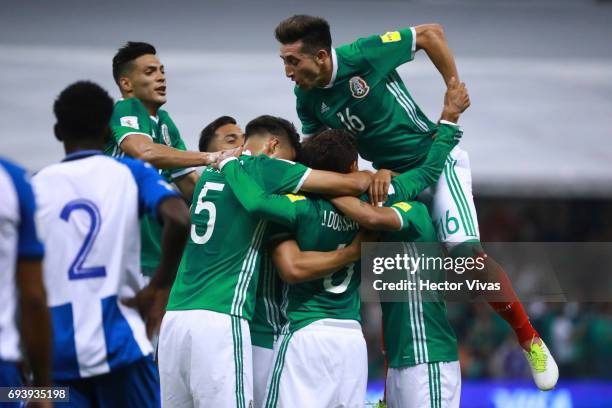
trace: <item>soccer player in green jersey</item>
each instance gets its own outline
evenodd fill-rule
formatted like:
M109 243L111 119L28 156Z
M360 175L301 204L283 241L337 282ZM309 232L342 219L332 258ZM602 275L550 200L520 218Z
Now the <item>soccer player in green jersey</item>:
M448 320L442 291L436 292L421 290L420 283L425 281L441 283L446 281L446 270L430 266L400 273L385 272L377 288L385 292L384 282L400 282L405 279L413 284L414 288L390 295L394 302L385 300L381 293L381 302L383 325L383 346L388 367L385 385L387 407L416 408L425 406L459 408L461 385L461 371L459 366L457 340ZM389 231L381 237L382 242L400 242L402 253L413 259L423 258L442 261L445 255L438 243L434 226L427 209L423 204L399 193L390 195L389 207L374 207L354 197L344 197L332 199L332 203L342 212L365 228L374 230Z
M160 108L166 103L166 83L165 70L156 53L156 49L150 44L139 42L127 42L114 56L112 66L114 80L119 88L123 99L116 102L111 120L112 137L105 148L105 154L120 157L125 155L148 162L158 169L167 182L175 183L186 199L190 201L198 178L192 166L207 165L217 157L213 154L187 151L178 129L166 111ZM141 222L142 247L141 252L141 265L144 276L152 276L159 265L161 226L149 216L144 216Z
M208 166L198 181L191 210L192 227L177 277L170 294L167 310L162 323L159 345L159 359L162 399L167 406L178 406L194 403L199 406L231 407L247 407L252 399L252 374L251 345L248 321L252 319L259 270L261 245L266 241L267 222L264 218L251 216L238 202L231 188L226 188L225 175ZM294 193L300 190L336 195L341 194L358 194L368 189L371 178L369 173L363 172L346 175L314 170L285 159L294 157L299 146L299 137L293 126L285 120L264 115L247 123L245 151L239 160L267 193Z
M261 407L265 396L267 378L273 362L273 344L279 337L286 323L282 294L286 289L286 285L278 276L265 244L261 256L260 270L256 293L253 317L249 324L252 345L253 377L253 400L255 408ZM235 119L229 116L222 116L209 124L202 130L199 142L199 151L212 152L231 149L240 146L244 143L244 135L242 131L237 125Z
M381 282L407 280L414 283L416 290L408 290L392 297L393 302L387 301L381 295L381 306L383 314L383 344L388 371L386 375L385 395L389 407L416 408L424 406L459 408L461 380L456 337L447 319L443 293L424 291L419 290L419 281L442 282L446 280L446 271L434 267L419 268L413 273L400 272L393 274L389 272L382 276ZM418 201L413 201L418 193L413 187L414 179L409 177L415 170L411 170L393 179L390 198L387 202L388 207L374 207L354 197L341 197L332 199L332 203L343 213L364 227L374 231L389 231L380 237L382 242L400 242L402 252L413 258L422 257L441 260L445 257L439 245L434 226L426 207ZM467 96L466 90L454 82L449 86L442 118L457 123L460 114L468 107L469 99L454 97L453 93ZM441 173L449 150L440 156L436 173L436 180ZM437 139L448 124L444 124L438 130ZM332 164L337 161L332 155L328 160ZM316 136L312 142L321 143ZM357 158L357 150L351 153Z
M236 163L225 165L222 172L237 198L249 212L276 218L291 226L296 239L275 245L272 256L281 276L291 284L288 289L286 307L291 329L276 347L275 364L269 384L266 406L288 406L298 401L306 406L351 406L364 404L367 369L365 346L359 323L359 270L355 271L353 261L345 258L338 264L342 254L329 252L322 254L313 251L329 251L347 245L355 236L357 225L344 217L328 201L312 196L270 196ZM315 168L327 170L331 169L348 173L356 168L357 153L346 131L330 130L308 141L302 148L301 160ZM461 135L454 125L442 125L426 161L418 168L401 176L405 183L396 185L403 195L413 197L437 179L442 171L445 159L456 143L456 137ZM325 261L318 261L324 256L329 256ZM321 382L321 376L330 380ZM304 259L308 259L308 265L304 265Z
M271 251L272 259L276 259L280 275L290 283L283 299L289 325L287 333L275 344L274 361L269 378L264 407L299 406L363 406L367 381L367 350L360 323L359 275L355 273L354 262L360 258L358 250L354 259L345 259L339 266L328 263L318 263L320 270L304 269L300 274L290 258L281 251L287 251L287 244L282 243ZM296 195L284 199L294 207L292 234L296 234L294 247L300 247L299 257L312 258L312 252L332 251L350 246L355 239L359 226L336 211L332 204L321 198ZM306 271L308 278L303 282ZM279 258L285 260L286 266Z
M265 396L267 379L273 363L273 345L285 330L286 320L286 284L280 279L271 259L267 246L263 245L261 256L261 263L253 317L249 324L252 346L253 376L253 400L255 408L261 407ZM244 136L233 118L224 115L207 125L201 133L199 145L201 151L214 151L227 150L235 147L244 140ZM359 253L359 247L355 250L356 244L351 246L345 251L338 251L337 258L329 260L331 253L320 254L316 253L309 253L307 258L309 262L295 265L292 270L295 274L289 279L299 279L300 274L305 270L309 271L314 261L318 265L336 264L339 259L347 259L352 262L355 253Z
M275 30L276 39L281 43L280 55L284 63L286 75L295 82L296 107L304 134L314 134L323 128L345 128L356 136L358 152L362 157L373 162L374 167L381 170L374 179L371 200L376 203L385 201L389 177L388 169L401 174L422 161L431 145L437 124L428 119L412 98L396 69L401 65L413 59L416 52L423 48L448 85L459 78L455 63L441 27L436 24L426 24L362 38L333 49L329 25L323 18L301 15L295 15L281 22ZM431 213L440 239L452 256L479 256L483 254L471 187L471 172L467 153L457 147L449 156L444 173L432 190L433 198ZM487 257L481 279L501 283L501 294L486 298L491 306L514 330L531 366L535 382L539 388L544 390L553 388L558 379L558 370L553 358L537 332L532 326L505 272L491 257Z

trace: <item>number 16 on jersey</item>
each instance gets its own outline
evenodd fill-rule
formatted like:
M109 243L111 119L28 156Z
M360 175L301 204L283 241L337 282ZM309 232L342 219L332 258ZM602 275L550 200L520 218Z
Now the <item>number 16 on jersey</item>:
M365 128L363 121L359 117L355 115L351 115L348 106L344 112L337 112L336 114L344 126L346 127L349 132L353 133L362 132Z

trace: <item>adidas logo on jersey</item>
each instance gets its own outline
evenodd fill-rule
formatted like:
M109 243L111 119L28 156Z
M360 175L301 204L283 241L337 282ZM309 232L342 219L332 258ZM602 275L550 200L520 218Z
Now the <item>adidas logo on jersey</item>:
M329 106L324 103L326 102L322 102L321 107L321 112L322 114L325 113L330 110L330 107Z

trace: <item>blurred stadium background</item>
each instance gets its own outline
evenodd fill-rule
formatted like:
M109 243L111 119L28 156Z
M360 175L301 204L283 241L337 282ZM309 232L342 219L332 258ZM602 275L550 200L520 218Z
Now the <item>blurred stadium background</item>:
M483 241L544 241L549 242L612 241L612 41L612 2L589 0L448 0L394 1L362 0L272 1L250 2L246 0L176 2L153 0L95 2L58 0L52 2L4 0L0 17L0 102L4 139L0 153L35 171L62 158L61 146L53 138L51 102L65 85L79 79L91 79L106 87L115 97L119 96L112 79L110 61L116 49L128 39L154 43L166 68L169 101L166 107L178 125L189 148L195 149L200 128L223 113L235 116L242 125L257 115L266 113L286 117L297 123L291 83L285 79L272 32L278 20L295 13L319 14L330 21L335 44L396 28L430 22L442 23L457 60L460 74L470 90L472 108L460 119L465 132L462 144L470 155ZM483 305L450 304L449 313L460 342L463 377L462 407L612 407L612 305L607 303L530 303L529 312L560 364L562 382L553 393L539 393L532 384L511 331ZM439 114L444 89L441 78L424 54L419 53L414 61L399 70L416 100L433 119ZM379 349L379 306L366 302L363 313L370 354L371 399L379 395L382 384L382 359Z

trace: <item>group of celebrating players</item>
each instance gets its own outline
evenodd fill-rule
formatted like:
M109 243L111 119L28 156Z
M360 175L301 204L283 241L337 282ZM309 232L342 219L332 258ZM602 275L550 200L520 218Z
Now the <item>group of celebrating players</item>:
M295 82L296 107L305 141L288 120L266 114L250 121L243 130L230 115L216 119L201 131L198 152L188 151L175 124L165 110L166 88L164 69L152 44L130 41L113 57L113 75L123 98L115 104L105 90L88 81L69 85L55 100L55 135L64 145L67 157L35 174L30 185L22 169L6 161L0 162L2 299L10 299L0 315L0 387L22 385L19 362L26 360L32 386L69 386L71 406L263 407L364 407L367 381L367 352L360 322L361 243L367 241L397 242L409 256L474 257L485 263L479 279L501 284L502 294L486 301L513 329L531 367L536 386L544 390L554 388L558 378L556 362L532 326L503 269L481 248L467 154L457 146L463 132L456 123L471 103L440 26L428 24L370 36L333 49L329 24L320 17L297 15L280 22L275 31L287 77ZM388 366L384 402L390 407L459 407L461 380L456 338L447 319L444 299L424 300L425 294L415 289L394 302L381 302L385 356ZM431 122L414 101L396 70L423 49L448 85L439 121ZM446 280L444 270L422 268L408 279ZM358 154L373 163L377 173L357 169ZM432 197L430 209L415 199L426 189Z

